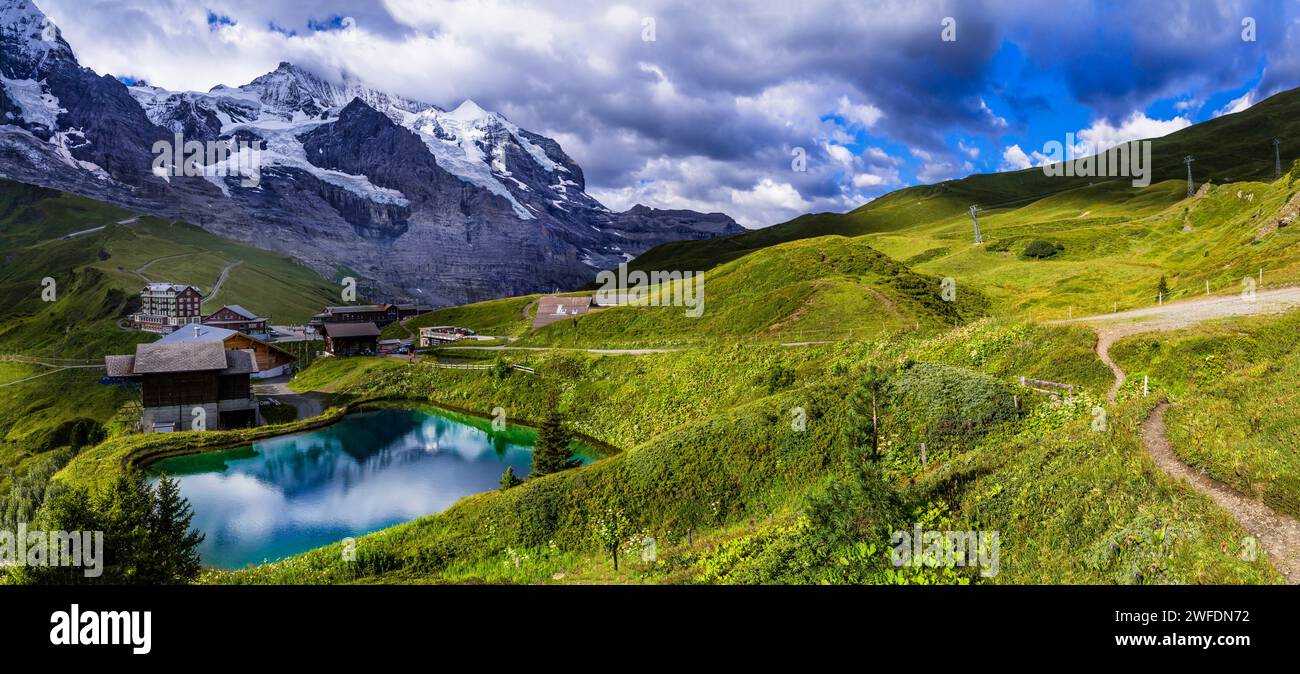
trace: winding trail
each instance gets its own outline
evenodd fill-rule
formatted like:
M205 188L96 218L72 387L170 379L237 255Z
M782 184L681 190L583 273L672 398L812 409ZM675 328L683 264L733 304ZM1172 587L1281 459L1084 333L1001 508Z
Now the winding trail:
M204 303L210 301L219 293L231 270L236 267L242 264L242 258L225 266L221 272L216 282L209 293L203 299Z
M1274 567L1292 584L1300 584L1300 521L1242 494L1226 484L1212 478L1203 471L1183 463L1174 451L1167 437L1165 414L1171 403L1163 399L1141 425L1141 440L1146 451L1156 465L1169 476L1184 481L1230 513L1267 553ZM1107 394L1107 401L1113 405L1126 378L1125 373L1110 356L1109 349L1120 338L1146 332L1184 328L1203 321L1234 316L1279 313L1300 307L1300 288L1283 288L1258 293L1254 302L1245 302L1238 296L1209 297L1138 310L1056 322L1057 324L1078 323L1090 324L1099 335L1095 348L1098 358L1114 372L1115 380Z
M1274 567L1292 584L1300 584L1300 521L1276 511L1264 504L1244 496L1232 488L1185 464L1178 458L1168 441L1164 419L1169 403L1163 400L1142 424L1142 442L1154 462L1168 475L1185 481L1233 515L1244 529L1250 533L1266 551Z

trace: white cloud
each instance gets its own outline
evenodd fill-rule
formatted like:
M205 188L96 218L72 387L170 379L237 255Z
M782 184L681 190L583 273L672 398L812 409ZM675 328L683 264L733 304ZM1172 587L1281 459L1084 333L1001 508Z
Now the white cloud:
M853 104L847 96L841 96L838 105L838 113L852 124L867 128L874 126L884 115L883 111L870 104Z
M1167 120L1154 119L1139 111L1135 111L1117 126L1105 118L1076 133L1076 143L1072 150L1075 156L1085 156L1102 152L1126 142L1137 140L1161 137L1190 126L1192 122L1186 116L1180 116Z
M886 184L886 179L878 175L870 173L861 173L854 176L852 182L854 186L860 189L864 188L880 186Z
M1214 117L1218 117L1230 114L1241 112L1251 107L1255 103L1253 91L1248 91L1240 97L1232 100L1226 105L1214 113Z
M823 147L834 161L847 165L851 165L854 160L854 156L851 150L845 147L831 143L826 143Z
M1027 155L1019 145L1015 144L1005 149L1002 156L1002 170L1022 170L1051 163L1049 158L1043 153L1035 151Z

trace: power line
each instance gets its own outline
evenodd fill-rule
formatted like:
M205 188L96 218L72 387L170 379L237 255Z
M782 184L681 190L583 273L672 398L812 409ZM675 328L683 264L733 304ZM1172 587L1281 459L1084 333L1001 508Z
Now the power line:
M977 245L983 244L983 240L978 221L977 214L981 209L978 205L971 205L969 209L974 225L974 243Z

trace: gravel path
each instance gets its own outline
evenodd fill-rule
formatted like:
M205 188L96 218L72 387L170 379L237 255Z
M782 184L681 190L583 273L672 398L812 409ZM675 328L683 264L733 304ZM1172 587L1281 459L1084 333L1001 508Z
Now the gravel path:
M1169 403L1162 401L1142 425L1142 441L1153 461L1168 475L1188 482L1198 491L1208 496L1221 507L1231 513L1267 553L1274 567L1292 584L1300 584L1300 520L1277 512L1266 505L1242 495L1230 487L1183 463L1177 456L1168 441L1164 419Z
M1300 521L1242 494L1181 461L1168 440L1164 418L1170 403L1163 400L1143 423L1141 431L1143 445L1155 464L1169 476L1185 481L1230 513L1267 553L1274 567L1292 584L1300 584ZM1095 349L1099 359L1113 371L1115 380L1107 394L1107 401L1113 404L1127 376L1109 355L1110 348L1120 338L1145 332L1172 330L1189 327L1204 321L1228 317L1282 313L1300 307L1300 288L1281 288L1257 293L1254 302L1247 302L1239 295L1210 297L1106 315L1054 322L1058 324L1081 323L1092 325L1099 335Z

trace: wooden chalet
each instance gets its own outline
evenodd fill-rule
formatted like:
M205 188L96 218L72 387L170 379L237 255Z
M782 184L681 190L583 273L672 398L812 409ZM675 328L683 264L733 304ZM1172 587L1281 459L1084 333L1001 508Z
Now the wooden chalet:
M251 349L226 349L222 343L213 341L185 341L177 343L157 343L137 345L135 355L107 355L105 361L109 377L138 380L141 384L142 428L146 433L198 430L216 430L257 426L261 420L249 377L258 371L256 356Z
M252 375L254 379L263 379L289 374L295 357L280 347L235 330L204 325L192 325L180 329L162 338L158 343L205 342L216 342L221 344L227 349L247 349L254 351L259 371Z
M266 335L269 331L267 318L261 317L239 305L227 305L201 319L204 325L232 330L248 335Z
M372 323L381 328L398 321L401 317L401 312L397 304L373 304L371 305L359 305L326 307L324 312L314 315L309 324L319 331L321 326L332 323Z
M371 322L339 323L329 322L322 325L321 330L326 351L335 356L372 356L378 354L379 350L378 344L381 331L375 323Z

